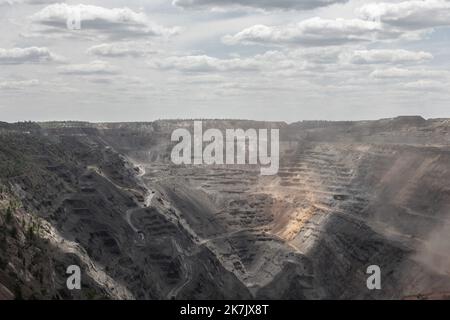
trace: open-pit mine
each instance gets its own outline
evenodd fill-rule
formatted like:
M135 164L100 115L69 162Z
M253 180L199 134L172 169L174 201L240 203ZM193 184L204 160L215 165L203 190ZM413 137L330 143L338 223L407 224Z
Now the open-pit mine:
M174 164L170 159L175 143L170 139L173 131L182 128L192 131L193 121L169 120L146 123L99 123L63 122L0 124L0 299L383 299L441 299L450 297L450 120L415 117L401 117L376 121L340 122L309 121L293 123L228 120L203 120L204 129L279 130L280 163L278 173L270 176L261 175L259 164L240 165ZM79 265L82 273L81 290L68 290L66 269L71 265ZM381 290L368 290L366 268L374 265L381 269Z

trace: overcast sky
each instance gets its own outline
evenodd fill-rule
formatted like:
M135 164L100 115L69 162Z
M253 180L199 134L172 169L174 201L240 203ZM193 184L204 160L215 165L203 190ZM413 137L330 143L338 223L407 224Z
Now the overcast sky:
M235 118L294 121L315 119L338 120L376 119L404 115L421 115L427 118L450 117L450 0L426 0L377 2L358 0L152 0L67 1L55 3L48 0L0 0L0 121L37 120L144 121L168 118ZM77 16L81 17L81 30L67 27L76 26Z

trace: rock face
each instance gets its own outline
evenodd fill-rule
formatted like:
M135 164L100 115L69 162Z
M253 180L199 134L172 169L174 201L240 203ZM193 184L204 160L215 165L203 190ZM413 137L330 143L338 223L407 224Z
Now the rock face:
M219 129L280 128L281 158L279 174L275 176L261 176L258 166L236 165L208 166L176 166L170 162L171 134L176 128L193 126L191 121L159 121L151 123L93 124L86 123L0 124L0 294L0 298L81 299L384 299L446 298L450 290L450 119L425 120L419 117L400 118L361 122L303 122L294 124L223 120L204 121L205 127ZM75 264L82 268L82 291L69 291L66 287L66 267ZM368 290L366 269L371 265L378 265L382 272L382 290Z

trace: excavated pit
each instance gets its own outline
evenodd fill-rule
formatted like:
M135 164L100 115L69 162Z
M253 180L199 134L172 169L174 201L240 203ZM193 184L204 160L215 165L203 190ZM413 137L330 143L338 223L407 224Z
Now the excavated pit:
M8 182L20 186L22 201L61 233L63 237L80 245L94 262L112 279L126 288L129 297L140 299L231 299L250 298L275 299L397 299L427 296L444 298L450 290L449 226L450 222L450 156L448 120L419 120L407 117L369 122L344 122L340 123L310 122L290 124L237 121L208 121L205 126L222 130L229 128L279 128L281 136L280 170L276 176L260 176L260 167L247 165L196 165L176 166L170 162L170 134L177 127L190 127L191 122L164 121L142 124L45 124L35 133L42 136L42 146L53 144L59 160L57 164L44 147L33 150L32 159L39 158L40 170L31 175L21 175L8 178ZM369 265L379 265L382 271L383 290L371 291L366 288L366 270ZM18 134L14 139L28 139Z

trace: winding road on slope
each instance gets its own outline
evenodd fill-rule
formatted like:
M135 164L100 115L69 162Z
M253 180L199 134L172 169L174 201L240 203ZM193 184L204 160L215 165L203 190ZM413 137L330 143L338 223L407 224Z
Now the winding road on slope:
M142 186L146 189L147 193L145 197L144 203L135 208L132 208L126 211L125 216L126 221L133 231L139 235L139 242L145 242L145 237L144 233L133 224L132 219L132 215L142 209L146 208L151 207L154 194L146 185L142 180L142 178L146 173L145 167L141 165L137 165L139 172L136 176L140 181ZM135 194L140 192L134 189L123 187L117 184L104 174L101 169L96 166L88 166L88 170L93 171L105 179L117 188L124 191L133 193ZM129 162L133 163L132 161Z
M167 295L168 300L169 299L176 299L176 298L181 290L183 289L191 282L192 278L192 272L191 265L185 261L184 256L184 252L177 242L173 239L172 240L172 241L178 253L178 257L180 257L181 263L182 266L185 271L183 274L184 278L182 282L171 290Z
M142 177L146 175L146 171L145 167L141 165L136 165L139 169L139 174L138 172L137 177L140 181L142 185L147 191L143 205L139 205L137 208L133 208L126 211L126 213L125 217L127 222L134 232L138 234L139 236L139 241L141 244L145 242L145 236L143 232L133 224L132 219L132 215L142 209L150 207L152 205L152 201L154 196L154 194L146 185L142 180Z

